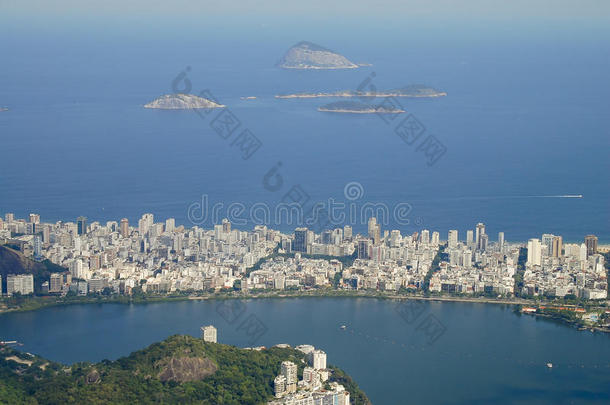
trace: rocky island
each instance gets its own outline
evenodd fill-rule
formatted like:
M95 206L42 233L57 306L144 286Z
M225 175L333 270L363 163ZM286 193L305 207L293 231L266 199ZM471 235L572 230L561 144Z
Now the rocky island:
M283 99L296 98L329 98L334 97L339 98L346 97L365 97L370 98L379 97L383 98L388 97L426 98L442 97L448 95L446 93L424 85L411 85L400 88L391 90L377 91L342 90L331 92L322 92L300 93L276 95L275 98Z
M312 376L312 369L307 370L306 354L287 345L280 345L270 348L242 349L229 345L214 343L190 336L176 335L115 361L104 360L98 363L77 363L69 366L16 350L0 342L0 404L110 404L191 403L204 404L265 404L272 400L276 403L278 387L274 387L274 377L280 374L284 365L292 365L296 370L293 378ZM341 370L330 365L322 371L328 374L327 385L340 386L351 400L351 404L369 405L370 401L350 377ZM299 392L305 390L299 381Z
M170 94L168 95L164 95L147 104L144 105L145 108L154 109L202 109L223 108L225 106L204 98L189 94Z
M405 111L401 109L389 106L371 105L365 103L350 101L341 101L333 103L327 104L318 108L318 111L324 112L347 113L356 113L360 114L375 113L391 114L400 113L404 113Z
M289 49L277 65L285 69L352 69L360 67L343 56L335 52L310 42L303 41L298 43Z

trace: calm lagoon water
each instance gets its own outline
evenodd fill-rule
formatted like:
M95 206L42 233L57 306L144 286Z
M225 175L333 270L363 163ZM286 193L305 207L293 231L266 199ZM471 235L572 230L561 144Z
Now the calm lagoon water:
M489 404L541 404L608 403L610 399L610 337L599 333L583 332L549 321L514 314L512 307L469 303L422 302L421 317L409 324L401 317L395 301L372 299L301 298L297 299L260 299L243 301L243 314L230 324L217 308L227 301L197 301L132 305L111 304L69 306L22 313L0 315L0 338L20 340L24 350L66 363L115 359L173 334L199 335L200 326L210 324L218 326L219 342L245 347L252 345L251 337L238 326L251 315L262 321L267 331L253 344L269 346L280 343L311 344L326 351L329 362L345 369L369 395L374 404ZM428 315L436 316L446 331L431 344L419 325ZM552 370L545 366L546 362L553 362Z

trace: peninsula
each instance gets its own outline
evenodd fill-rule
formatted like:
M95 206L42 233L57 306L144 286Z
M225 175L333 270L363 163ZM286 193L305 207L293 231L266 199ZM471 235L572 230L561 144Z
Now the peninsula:
M140 404L155 402L159 403L252 404L263 404L271 401L275 404L287 403L294 396L316 396L332 403L347 399L347 404L369 405L370 401L347 374L338 368L317 363L308 367L307 345L293 348L287 345L279 345L269 348L243 349L228 345L216 343L216 328L207 325L204 329L203 339L185 335L175 335L141 350L114 361L105 360L98 363L79 363L69 366L16 350L0 342L0 403L14 404L51 403ZM285 374L289 376L282 386L290 390L285 393L273 384ZM204 333L211 327L214 331L212 338ZM295 380L300 377L304 379L297 386Z
M339 101L322 106L318 108L318 111L324 112L343 113L369 114L374 113L393 114L406 112L404 110L390 106L370 105L365 103L350 101Z
M147 104L144 105L145 108L154 109L202 109L223 108L225 106L204 98L189 94L170 94L168 95L164 95Z
M396 89L380 91L341 90L332 92L319 92L284 94L277 95L274 97L279 99L300 98L322 98L363 97L370 98L381 97L379 98L392 97L421 98L433 98L446 96L448 93L423 85L411 85Z
M278 63L278 67L286 69L352 69L360 67L343 56L335 52L310 42L303 41L298 43L289 49Z

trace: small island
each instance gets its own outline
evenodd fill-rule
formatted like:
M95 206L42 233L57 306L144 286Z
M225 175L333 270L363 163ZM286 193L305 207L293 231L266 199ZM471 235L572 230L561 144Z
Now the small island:
M390 114L403 113L406 111L401 109L390 106L370 105L365 103L349 101L340 101L333 103L327 104L318 108L318 111L324 112L343 113L370 114L370 113L385 114Z
M276 95L275 98L283 99L296 98L329 98L333 97L337 98L348 97L365 97L369 98L382 97L382 98L389 97L423 98L433 98L447 96L447 93L424 85L410 85L401 88L389 90L378 91L341 90L333 92L320 92L300 93Z
M277 65L281 68L288 69L352 69L357 68L360 66L352 62L345 57L335 52L310 42L303 41L298 43L289 49Z
M155 109L202 109L223 108L225 106L204 98L189 94L170 94L168 95L164 95L147 104L144 105L144 108Z

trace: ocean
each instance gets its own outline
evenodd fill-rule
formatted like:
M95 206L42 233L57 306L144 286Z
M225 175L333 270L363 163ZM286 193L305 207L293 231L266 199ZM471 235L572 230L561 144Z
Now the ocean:
M11 40L1 42L0 105L10 109L0 113L0 213L13 212L19 217L40 212L43 221L74 221L80 214L99 222L128 218L133 225L144 212L152 212L159 221L172 216L181 224L211 226L213 221L228 216L237 228L250 229L261 222L290 233L299 223L253 213L258 203L273 208L297 193L310 204L330 200L345 203L344 213L332 226L353 225L356 231L366 231L366 204L385 204L387 210L378 215L383 229L400 229L403 234L426 228L446 236L448 229L459 229L461 238L478 222L484 222L493 241L501 230L509 241L524 241L548 232L563 236L565 241L581 241L586 234L596 234L602 242L610 242L609 223L610 190L607 152L610 146L610 121L608 117L610 42L607 27L528 23L514 28L509 22L467 28L449 24L435 29L424 24L350 26L345 23L332 26L321 23L309 29L246 21L237 29L229 29L220 22L151 28L122 22L110 31L96 21L27 27L5 19L0 27L0 35ZM333 99L275 99L274 94L355 89L374 74L371 84L381 90L422 83L449 93L445 98L398 100L408 113L391 122L377 115L318 113L317 107ZM206 90L227 107L241 125L229 139L219 135L211 124L213 117L189 111L144 110L143 104L172 91L172 81L186 70L192 94ZM275 64L289 47L305 39L340 52L354 62L373 64L359 69L335 71L298 71L277 69ZM408 144L396 131L399 119L414 117L426 131L416 143ZM246 160L236 138L247 128L262 145ZM423 143L431 135L445 151L431 166ZM188 215L203 200L218 208L215 215ZM279 166L280 187L270 187L264 176ZM347 184L356 184L357 198L345 196ZM243 216L228 211L232 204L245 209ZM350 204L356 206L356 216L349 216ZM393 212L404 207L403 218Z

